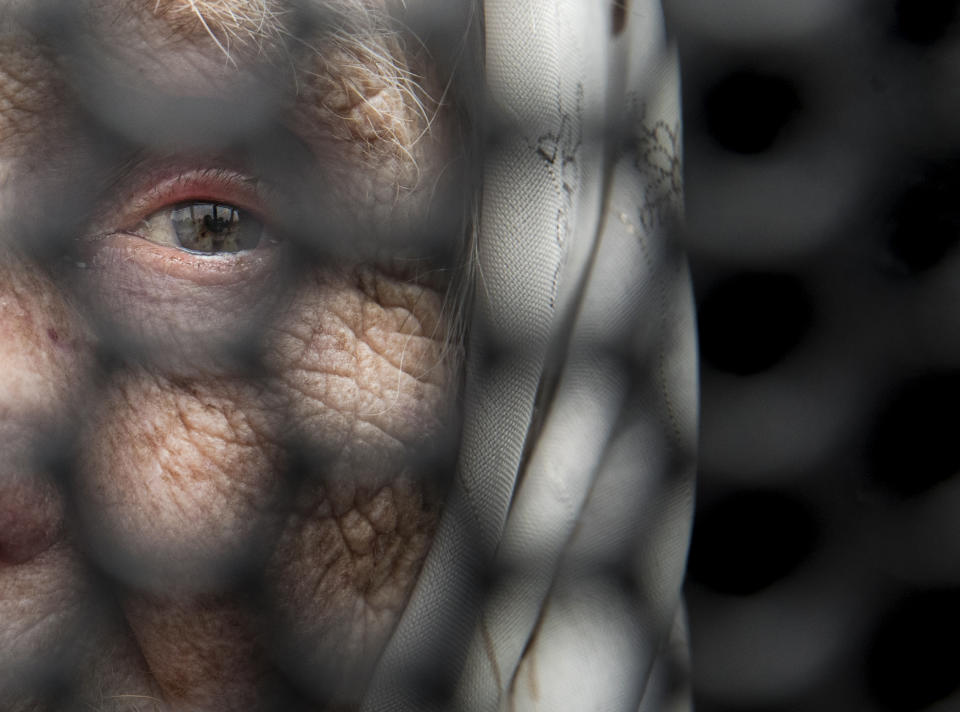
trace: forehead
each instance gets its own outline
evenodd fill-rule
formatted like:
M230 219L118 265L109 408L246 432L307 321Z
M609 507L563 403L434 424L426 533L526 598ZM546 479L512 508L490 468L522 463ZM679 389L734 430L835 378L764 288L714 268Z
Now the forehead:
M166 21L174 32L190 37L200 37L206 35L223 44L232 39L239 42L270 40L282 32L290 9L274 0L156 0L148 14Z
M231 64L280 51L289 52L299 43L302 49L332 37L348 35L379 39L397 32L398 25L391 21L392 12L402 10L404 3L392 8L392 0L95 0L100 14L114 22L118 15L126 19L126 26L154 35L216 50Z
M63 127L81 116L101 123L140 144L203 141L205 134L214 144L260 128L258 122L282 123L322 157L330 150L349 151L353 159L387 162L402 171L403 158L414 159L407 168L415 172L420 139L438 114L442 69L430 63L422 46L403 30L402 6L390 7L387 0L80 0L70 3L52 0L3 4L0 16L0 158L21 155L40 145L57 151L43 134L67 135Z
M40 8L44 18L85 16L100 21L99 28L108 32L113 28L123 33L138 24L151 32L168 34L172 38L196 41L210 41L219 48L241 49L251 43L262 47L282 37L307 34L305 29L316 29L324 22L356 31L363 30L376 31L385 29L385 21L392 12L401 10L406 3L395 5L393 0L77 0L68 4L57 0L37 0L32 4L19 1L11 5L22 15L28 7Z
M0 1L0 217L24 211L24 202L44 206L38 196L70 195L80 213L117 184L134 185L140 166L165 161L245 169L286 189L298 204L315 205L314 195L325 195L323 206L376 236L404 225L420 225L443 190L457 193L465 163L461 137L466 119L445 90L452 63L435 60L408 14L416 0L315 0L23 0L15 3ZM460 0L438 0L453 7Z
M384 0L311 0L300 2L273 0L102 0L7 2L0 6L0 90L10 104L25 109L44 109L36 101L53 80L64 80L71 89L84 84L84 73L100 80L176 95L221 95L249 85L251 79L261 79L261 91L306 94L312 101L323 84L353 85L363 96L414 76L421 59L402 35Z

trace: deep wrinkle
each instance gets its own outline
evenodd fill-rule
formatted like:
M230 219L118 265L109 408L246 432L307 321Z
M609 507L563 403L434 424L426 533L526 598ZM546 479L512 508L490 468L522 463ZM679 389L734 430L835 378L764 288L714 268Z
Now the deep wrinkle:
M267 123L226 143L195 132L177 146L175 130L151 146L149 132L106 120L109 106L91 105L91 88L63 66L65 53L27 73L8 67L30 90L10 89L44 111L25 123L17 113L16 148L0 198L27 195L26 208L41 210L75 186L58 219L64 253L19 252L19 231L0 244L1 302L17 309L0 311L3 364L11 373L0 389L0 418L33 432L68 432L72 448L64 484L44 494L44 478L27 467L16 472L26 503L21 524L53 533L42 550L17 549L16 565L0 567L0 668L27 671L9 680L0 675L0 707L43 703L45 654L58 639L72 699L117 712L132 700L149 700L163 710L265 710L290 695L309 710L354 704L414 585L437 523L458 426L459 348L450 348L449 255L417 232L430 233L434 180L451 164L450 115L430 112L427 124L416 92L441 93L377 71L402 69L408 62L392 55L400 41L381 51L364 35L345 67L340 53L312 54L298 45L300 74L284 67L277 80L288 82ZM234 45L232 65L209 33L162 34L160 19L129 3L97 0L83 28L101 39L75 51L74 58L107 46L97 69L117 73L115 86L153 92L219 97L250 69L260 80L278 65ZM278 237L236 254L203 255L142 239L135 227L159 211L202 200L236 206L257 216ZM328 90L339 80L351 109L373 109L359 133ZM338 13L354 8L366 23L368 7L340 1ZM15 444L32 456L36 442L18 434ZM0 533L0 549L16 545L9 528ZM31 225L16 212L10 225ZM0 104L0 124L12 114Z

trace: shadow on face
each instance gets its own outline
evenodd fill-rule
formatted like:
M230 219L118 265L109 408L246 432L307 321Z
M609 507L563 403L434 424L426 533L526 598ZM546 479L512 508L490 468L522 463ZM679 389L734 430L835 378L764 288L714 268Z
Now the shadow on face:
M433 536L455 453L459 367L457 256L465 243L465 163L456 113L442 99L446 82L427 49L387 6L356 2L302 3L168 0L140 5L111 0L39 4L7 13L0 51L0 436L0 699L5 709L54 709L79 702L97 709L228 710L315 709L355 703L409 596Z

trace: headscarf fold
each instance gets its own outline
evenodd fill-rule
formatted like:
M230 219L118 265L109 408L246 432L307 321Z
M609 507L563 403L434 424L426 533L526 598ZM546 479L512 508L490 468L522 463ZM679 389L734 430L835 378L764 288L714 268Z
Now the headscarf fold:
M483 4L486 70L491 129L484 164L474 308L469 329L463 431L457 472L435 540L411 600L382 659L362 709L366 712L395 712L432 709L585 711L682 709L688 702L672 678L683 677L684 637L681 588L692 510L697 411L696 363L692 298L685 261L673 239L681 210L681 160L678 68L658 0L625 0L605 5L594 0L487 0Z

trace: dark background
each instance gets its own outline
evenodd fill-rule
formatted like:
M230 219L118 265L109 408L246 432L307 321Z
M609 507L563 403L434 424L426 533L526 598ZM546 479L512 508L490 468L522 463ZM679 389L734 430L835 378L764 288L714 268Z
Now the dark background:
M687 590L690 617L696 706L700 712L832 710L960 710L960 477L960 200L960 13L957 1L813 0L790 2L666 0L668 17L682 52L688 222L684 234L694 273L701 352L702 408L700 484Z

